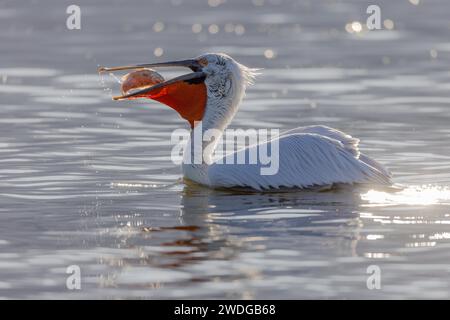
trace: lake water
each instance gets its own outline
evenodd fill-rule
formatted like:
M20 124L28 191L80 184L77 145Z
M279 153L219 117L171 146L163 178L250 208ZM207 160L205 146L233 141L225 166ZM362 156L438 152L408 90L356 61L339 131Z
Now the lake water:
M348 23L366 20L368 1L290 1L286 0L218 1L75 1L81 8L81 30L66 29L68 1L0 1L0 298L148 298L384 298L450 298L450 41L449 2L444 0L378 1L384 30L352 32ZM205 52L226 52L247 66L265 68L249 91L231 127L236 128L276 128L282 130L310 124L323 124L340 129L361 139L361 149L387 166L394 174L394 181L403 187L398 192L351 188L324 192L246 193L215 191L181 182L181 169L170 160L172 130L187 126L172 110L154 102L138 101L111 102L111 95L118 92L118 84L107 75L102 81L96 72L97 65L110 66L189 58ZM73 264L81 267L81 290L66 289L66 269ZM381 289L368 290L367 283L371 270L381 271Z

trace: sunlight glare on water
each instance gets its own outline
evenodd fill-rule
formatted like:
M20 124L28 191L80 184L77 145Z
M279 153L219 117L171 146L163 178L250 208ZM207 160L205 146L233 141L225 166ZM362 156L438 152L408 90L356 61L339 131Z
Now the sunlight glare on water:
M448 187L426 185L424 186L409 186L400 191L394 192L387 192L371 190L361 195L361 199L369 202L363 207L406 205L416 206L421 205L425 206L438 204L443 205L450 205L450 188Z

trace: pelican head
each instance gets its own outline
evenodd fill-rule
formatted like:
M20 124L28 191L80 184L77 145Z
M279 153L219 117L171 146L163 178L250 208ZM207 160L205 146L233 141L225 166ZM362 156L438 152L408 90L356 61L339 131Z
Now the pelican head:
M185 67L190 68L192 72L157 84L150 87L112 98L116 100L142 98L149 98L165 104L174 109L185 119L189 122L192 129L197 121L210 121L221 119L221 127L225 126L234 115L245 92L246 86L252 82L255 76L255 69L248 68L240 64L228 55L221 53L205 53L193 59L156 63L114 67L110 68L100 67L98 72L109 72L121 70L166 67Z

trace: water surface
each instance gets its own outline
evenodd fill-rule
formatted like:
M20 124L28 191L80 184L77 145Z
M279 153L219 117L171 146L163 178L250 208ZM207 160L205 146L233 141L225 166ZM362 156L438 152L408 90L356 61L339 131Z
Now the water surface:
M0 297L7 298L374 298L449 298L450 225L450 93L448 1L422 1L417 6L407 1L379 1L383 20L392 19L395 28L355 34L344 30L348 22L366 20L366 1L228 1L214 8L215 1L121 1L82 1L78 1L82 11L82 30L66 30L66 1L0 1ZM361 139L361 149L387 166L404 189L397 192L352 188L321 192L246 193L215 191L181 182L181 169L170 161L170 135L173 129L187 126L172 110L153 102L112 102L111 95L118 85L109 76L102 81L96 73L96 66L151 62L192 57L207 51L224 51L248 66L265 68L249 91L231 127L236 128L276 128L283 130L310 124L327 124ZM77 264L82 270L82 290L66 290L66 267ZM373 264L381 268L381 290L367 289L367 268Z

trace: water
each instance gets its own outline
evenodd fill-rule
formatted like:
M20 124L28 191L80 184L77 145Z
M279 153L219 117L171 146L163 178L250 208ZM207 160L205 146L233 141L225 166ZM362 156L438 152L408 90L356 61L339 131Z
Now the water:
M448 1L421 1L417 6L407 1L378 1L383 18L394 21L394 29L350 34L344 28L349 22L366 20L366 1L228 1L215 8L204 1L79 1L82 12L81 30L67 30L65 25L67 1L0 1L0 298L422 298L449 298L450 249L450 128L450 86ZM265 69L250 90L232 126L236 128L278 128L282 130L317 123L333 126L361 139L361 149L390 168L402 190L398 192L352 188L329 192L251 193L216 191L182 183L180 168L170 161L170 132L185 125L172 110L152 102L111 102L111 95L119 89L116 81L106 75L103 82L96 73L97 65L109 66L187 58L209 51L224 51L248 66ZM82 273L82 290L66 290L66 267L78 264ZM381 290L367 289L367 268L373 264L381 269Z

